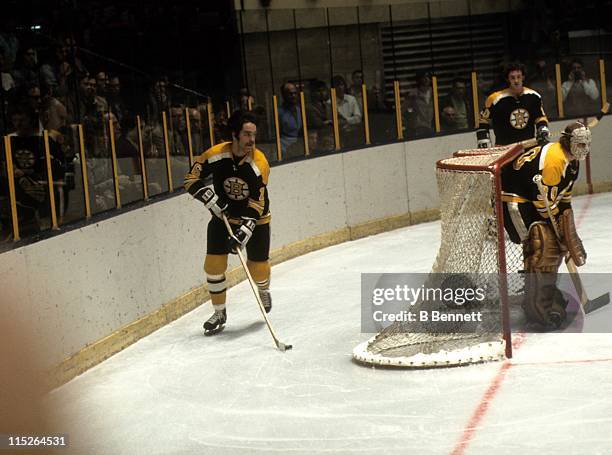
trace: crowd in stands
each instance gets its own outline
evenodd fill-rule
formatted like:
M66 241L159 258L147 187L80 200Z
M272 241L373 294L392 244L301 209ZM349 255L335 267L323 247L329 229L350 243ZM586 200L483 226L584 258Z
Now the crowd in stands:
M70 39L46 40L22 38L13 33L2 32L0 36L0 134L10 137L18 214L22 237L34 234L50 226L48 179L43 131L48 132L57 213L61 221L71 217L82 218L82 204L76 207L76 197L71 197L76 184L74 177L80 158L80 140L78 124L82 127L93 213L115 207L114 184L110 150L110 124L113 130L120 188L130 194L123 198L125 202L142 198L140 153L136 113L141 117L140 128L145 159L166 157L162 111L167 113L166 131L171 156L187 157L190 143L194 154L202 152L207 128L203 121L207 116L207 100L172 93L167 77L161 76L149 81L143 75L136 83L132 79L130 89L137 87L143 94L131 93L127 96L123 84L126 72L109 72L104 60L82 58L77 44ZM0 161L0 240L12 237L12 227L5 153L3 146ZM150 181L149 190L161 193L161 182ZM187 137L186 114L190 117L191 139ZM149 86L148 91L142 91L141 86ZM224 133L218 132L219 139Z
M67 218L71 210L81 211L71 194L75 188L75 166L79 164L80 140L78 124L82 127L94 213L115 207L110 131L112 127L121 190L131 194L123 200L130 201L142 198L142 164L140 160L140 140L145 158L165 158L167 138L170 155L185 158L203 152L211 143L229 139L227 125L228 111L237 108L253 111L258 118L259 143L275 144L274 118L267 102L256 100L246 87L240 90L235 103L214 105L211 117L208 98L189 96L179 90L164 76L151 78L123 71L121 67L92 58L69 37L46 41L23 39L5 29L0 35L0 132L11 137L18 212L24 235L33 234L49 226L49 194L43 130L48 132L56 201L60 219ZM309 150L315 154L336 149L330 89L335 88L339 138L342 149L364 145L364 104L362 84L367 83L366 97L371 131L384 130L389 141L396 138L393 97L377 84L364 81L364 72L359 68L351 73L334 75L329 82L321 79L304 81L288 80L280 86L278 124L283 160L305 155L303 111L307 120ZM434 135L434 102L431 74L419 71L413 81L402 81L401 109L406 138ZM588 74L581 59L562 60L563 82L561 92L566 116L573 117L597 111L600 104L600 83ZM454 132L475 128L470 82L467 74L452 78L438 93L441 132ZM554 118L557 112L555 77L550 60L539 58L532 62L524 84L542 94L546 113ZM12 228L4 152L0 158L0 227L2 238L10 238ZM503 87L504 80L488 82L479 79L478 95L480 107L488 94ZM149 190L154 193L162 191L163 181L151 181ZM306 93L304 111L300 102L301 90ZM273 158L276 153L274 146L265 151ZM165 126L162 113L167 114Z
M310 150L317 152L332 151L335 145L330 94L330 88L335 87L341 147L352 147L364 144L363 131L364 118L362 86L364 79L362 70L354 70L351 76L352 85L348 86L343 75L335 75L331 81L331 86L322 80L313 80L303 88L295 81L284 83L280 89L282 100L278 111L281 149L285 159L304 155L302 116L299 101L299 90L303 89L310 94L305 107L308 129L308 141ZM400 81L403 86L410 86L407 91L402 90L401 107L405 137L426 137L435 134L434 103L431 74L427 72L417 72L413 82ZM575 117L592 114L598 111L601 103L600 92L600 83L587 75L582 61L578 57L561 61L564 76L561 89L565 117ZM474 107L469 73L465 77L457 76L452 78L449 88L438 90L440 128L441 132L457 132L474 128ZM543 57L530 62L524 85L541 94L545 111L550 118L557 118L558 112L554 67ZM388 113L394 106L393 101L382 96L380 88L376 84L366 85L371 129L394 127L387 119L387 126L376 125L376 115ZM488 82L479 77L477 90L479 109L483 106L487 96L506 87L507 83L501 77Z

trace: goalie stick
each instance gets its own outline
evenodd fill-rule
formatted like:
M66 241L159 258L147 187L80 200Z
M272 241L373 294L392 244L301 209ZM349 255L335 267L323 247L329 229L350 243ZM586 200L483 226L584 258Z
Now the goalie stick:
M260 310L264 318L265 322L278 349L283 352L292 349L292 345L282 343L278 338L274 330L273 329L265 311L257 286L248 268L241 249L237 246L236 251L247 277L256 299ZM234 234L226 215L222 212L222 217L227 230L230 236Z
M611 105L607 101L603 106L600 111L595 118L590 121L586 126L591 129L598 125L603 116L607 114ZM508 147L514 146L519 144L523 146L524 149L537 145L538 143L536 138L532 138L527 140L518 142ZM556 137L560 135L562 131L558 131L551 135L551 137Z
M610 302L610 293L608 292L592 300L589 299L587 295L578 272L577 267L568 252L565 259L565 262L573 284L580 300L580 302L585 314L592 312L606 305ZM534 184L536 184L544 202L552 227L559 242L562 242L558 226L550 208L547 191L542 183L542 176L539 174L533 177Z

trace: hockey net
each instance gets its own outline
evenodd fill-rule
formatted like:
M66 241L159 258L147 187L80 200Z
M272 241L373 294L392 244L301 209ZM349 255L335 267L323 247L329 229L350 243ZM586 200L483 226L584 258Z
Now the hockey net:
M356 347L353 352L354 358L363 363L417 368L475 363L511 357L511 340L508 302L510 295L522 292L521 275L517 274L522 268L522 252L520 246L509 241L503 227L503 211L501 203L501 169L522 151L521 146L513 147L458 151L453 157L439 161L435 167L440 198L441 226L441 245L435 262L427 279L428 285L437 285L442 277L450 275L470 277L474 285L479 285L478 280L495 281L495 286L479 308L490 316L474 330L466 331L460 322L441 333L432 331L431 325L402 322L395 322L383 329L378 335ZM431 303L420 300L409 311L417 312L426 305L428 311L432 311Z

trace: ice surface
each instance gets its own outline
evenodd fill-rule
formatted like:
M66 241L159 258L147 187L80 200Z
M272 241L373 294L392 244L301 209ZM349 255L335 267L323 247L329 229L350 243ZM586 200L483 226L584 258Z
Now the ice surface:
M612 334L526 334L509 366L500 362L447 369L413 371L369 368L352 362L351 349L372 335L360 333L360 272L429 272L439 245L439 223L427 223L343 244L290 260L273 268L272 288L274 305L270 318L281 340L295 347L284 354L276 350L246 282L228 291L228 323L224 332L214 337L204 337L201 326L212 310L209 302L54 391L50 401L70 438L71 449L62 453L115 455L279 453L353 453L450 454L464 441L463 453L485 455L494 453L549 454L612 454ZM612 272L610 226L612 222L612 194L575 198L574 207L589 259L582 272ZM612 320L612 308L604 308L588 317ZM612 289L610 279L601 283L602 291ZM469 420L476 426L465 433Z

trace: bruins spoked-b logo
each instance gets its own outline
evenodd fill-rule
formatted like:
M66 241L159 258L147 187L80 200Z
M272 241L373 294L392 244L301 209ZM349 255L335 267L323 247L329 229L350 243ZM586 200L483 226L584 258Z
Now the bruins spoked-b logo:
M25 149L19 149L14 152L15 161L18 167L22 170L27 170L33 168L36 161L34 154L31 150Z
M527 126L529 119L529 115L528 111L522 108L518 108L511 112L510 117L510 124L516 129L523 129Z
M241 179L237 177L230 177L225 180L223 184L225 192L230 199L237 201L243 200L248 198L250 193L248 187L247 183Z

